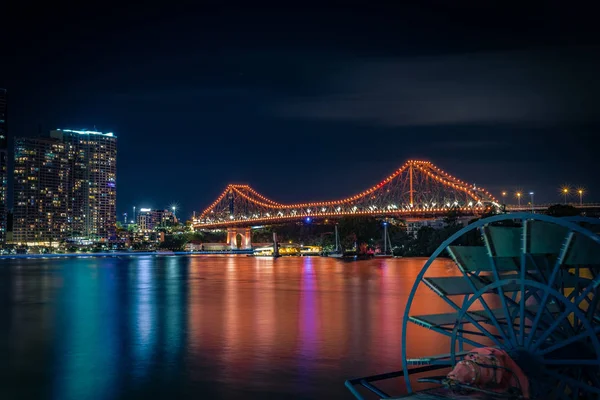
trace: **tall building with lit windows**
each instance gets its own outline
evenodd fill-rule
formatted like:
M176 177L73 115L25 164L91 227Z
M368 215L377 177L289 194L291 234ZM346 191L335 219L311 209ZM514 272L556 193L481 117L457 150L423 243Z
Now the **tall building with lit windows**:
M71 175L68 166L68 152L66 144L49 138L18 138L15 140L14 189L13 241L20 244L32 246L37 245L51 246L56 245L68 236L69 229L68 220L69 187Z
M116 233L116 160L117 152L116 145L117 137L112 133L105 133L94 131L83 131L63 129L51 131L50 136L59 140L69 145L69 153L70 169L72 173L70 193L71 197L69 212L71 217L72 237L80 237L95 240L109 240L114 238Z
M0 245L5 241L7 228L6 224L7 206L7 183L8 167L7 136L8 132L7 125L7 90L0 88Z
M110 133L61 129L50 132L49 138L20 138L15 141L14 198L14 243L33 245L37 243L46 245L50 240L55 243L62 240L103 241L114 239L116 231L116 136Z

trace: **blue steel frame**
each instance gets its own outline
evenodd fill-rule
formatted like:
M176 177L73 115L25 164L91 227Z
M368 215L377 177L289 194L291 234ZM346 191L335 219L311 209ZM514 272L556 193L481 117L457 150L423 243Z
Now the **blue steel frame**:
M413 393L410 375L432 371L454 365L460 356L456 352L456 342L461 352L463 342L476 347L481 347L486 345L463 337L461 332L463 323L470 323L477 327L481 333L497 346L506 350L517 348L524 348L540 356L546 365L563 365L596 366L600 365L600 343L598 339L600 328L592 326L586 317L576 305L584 300L588 301L587 296L600 285L600 276L596 276L572 303L573 294L567 298L552 287L556 279L575 233L589 237L600 246L600 237L576 223L600 224L600 220L585 217L557 218L540 214L515 213L494 216L477 221L461 229L440 245L428 260L418 275L409 295L404 314L402 332L402 371L348 380L344 384L358 400L364 398L355 388L359 384L382 398L391 397L372 384L372 382L399 377L404 378L407 392ZM436 327L428 328L451 338L451 352L447 360L441 358L421 367L409 368L409 360L406 355L407 333L410 310L417 290L431 264L446 249L469 284L474 293L471 297L465 295L462 307L440 294L442 299L458 312L458 318L451 333ZM526 279L527 239L528 222L533 220L552 223L567 228L567 233L561 247L559 255L546 284ZM502 279L495 264L489 240L484 230L486 226L492 223L507 220L520 220L522 224L522 243L518 279ZM475 286L448 246L473 229L480 229L483 237L495 282L479 290ZM587 337L591 339L597 359L574 360L544 360L542 355ZM520 293L524 294L526 286L540 291L534 294L541 305L530 326L525 325L526 316L531 320L531 315L526 311L525 302L504 295L503 286L517 283L520 287ZM559 325L564 324L569 314L573 314L586 330L582 332L566 338L557 333L552 339L559 340L551 346L542 350L538 349L539 345L555 332ZM500 336L493 334L484 328L467 313L468 309L476 301L480 302ZM508 332L505 332L500 323L482 296L493 289L499 293ZM558 379L560 383L558 390L564 390L567 385L600 395L600 390L578 380L560 375L545 368L544 372L553 379ZM564 305L565 311L556 318L547 309L549 297L559 300ZM518 305L519 328L517 337L512 322L514 317L509 311L508 300L515 309ZM540 326L542 317L547 311L550 317L545 319L544 333L532 343L535 333ZM589 379L600 385L600 377L589 375ZM543 292L543 298L539 300L539 292ZM525 330L529 329L529 335L525 335Z
M574 302L569 301L564 295L555 290L549 285L542 284L536 281L528 280L523 281L519 279L503 279L486 286L474 294L463 306L459 314L452 334L451 347L451 360L456 360L456 344L459 325L471 305L485 293L503 286L518 283L523 287L531 287L544 291L544 297L546 301L551 294L554 299L562 302L566 309L560 316L556 317L553 323L549 328L544 330L542 334L535 343L531 344L531 340L528 341L529 345L523 347L531 353L539 357L542 365L566 365L573 366L577 365L600 366L600 343L598 339L600 332L600 326L594 328L575 304L579 304L588 294L600 284L600 280L596 279L581 294ZM548 360L541 357L546 354L575 342L586 338L590 337L597 359L556 359ZM540 351L539 346L572 312L584 326L584 331L554 344ZM573 381L554 372L544 368L541 374L547 374L554 380L563 381L570 386L585 390L590 393L600 394L600 388L595 388L581 382ZM537 325L533 322L528 339L532 338L537 331ZM545 398L557 394L554 392L544 393ZM546 388L552 390L552 383L546 383ZM520 314L521 320L525 320L524 315ZM546 309L544 304L540 309ZM540 316L543 312L535 314Z
M417 277L409 296L403 319L402 350L406 353L409 313L417 290L432 262L455 241L472 230L481 228L495 222L510 220L519 220L523 222L523 244L524 246L527 226L527 221L535 220L552 223L567 228L569 234L578 233L588 237L600 245L600 237L573 222L566 219L552 217L540 214L518 213L513 213L494 216L479 220L461 229L441 244L427 261ZM525 302L520 302L521 325L518 340L513 330L509 329L512 340L508 343L524 343L525 319ZM526 248L523 247L520 270L521 293L524 293L525 277L525 258ZM402 361L407 391L412 393L407 358L404 354ZM498 282L500 277L492 256L485 234L484 241L487 248L494 277ZM499 286L499 292L506 321L511 321L511 315L505 301L506 297ZM496 326L498 322L491 312L490 317ZM563 258L567 249L563 248L561 252ZM552 330L548 329L547 333L556 328L553 324ZM489 336L490 340L495 341L492 335ZM557 260L558 268L560 264ZM445 302L449 300L444 298Z

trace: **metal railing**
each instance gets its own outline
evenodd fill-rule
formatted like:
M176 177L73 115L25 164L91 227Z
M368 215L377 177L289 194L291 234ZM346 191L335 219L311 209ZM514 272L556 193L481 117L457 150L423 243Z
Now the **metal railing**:
M345 385L354 396L359 400L365 400L364 396L358 391L357 386L361 386L367 389L381 399L388 399L397 398L397 396L392 396L388 394L374 385L373 382L396 378L402 378L407 379L404 375L404 370L403 370L371 376L351 379L345 381ZM426 372L447 368L448 368L448 365L429 365L425 366L412 368L409 371L411 375Z
M600 203L582 203L584 204L576 203L547 203L545 204L534 204L533 207L534 210L543 210L547 209L552 206L559 205L565 205L570 206L581 209L592 208L600 208ZM533 209L531 204L523 204L519 205L515 204L506 204L506 209L511 211L516 210L523 210L525 211Z

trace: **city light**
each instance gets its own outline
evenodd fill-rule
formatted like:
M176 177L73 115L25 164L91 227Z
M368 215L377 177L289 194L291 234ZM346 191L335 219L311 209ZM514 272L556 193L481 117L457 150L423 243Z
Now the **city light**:
M534 192L532 191L533 192L529 192L529 194L531 197L531 212L534 213Z
M583 203L583 196L585 192L585 189L583 188L579 188L578 187L577 192L579 196L580 202L579 202L581 206Z
M521 198L522 194L519 190L518 192L515 193L517 194L515 194L518 200L518 205L520 208L521 204Z
M571 189L569 186L565 185L563 185L560 190L564 198L564 204L567 204L567 197L569 194L571 190Z

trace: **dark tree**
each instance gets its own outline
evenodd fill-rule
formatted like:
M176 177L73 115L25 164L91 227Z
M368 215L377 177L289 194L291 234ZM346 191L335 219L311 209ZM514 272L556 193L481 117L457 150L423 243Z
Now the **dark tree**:
M556 204L549 207L546 212L547 215L557 217L564 217L577 216L581 214L578 209L570 205L560 204Z

